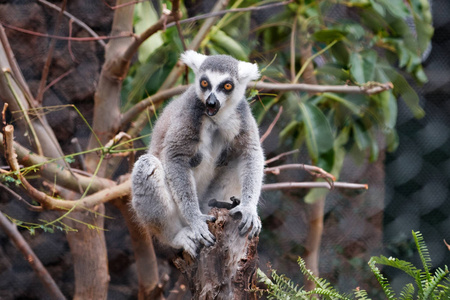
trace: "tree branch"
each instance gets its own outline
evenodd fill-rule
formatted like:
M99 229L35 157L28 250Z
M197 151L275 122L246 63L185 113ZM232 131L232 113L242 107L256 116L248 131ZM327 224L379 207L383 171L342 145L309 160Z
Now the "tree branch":
M162 102L176 95L180 94L186 90L188 86L182 85L176 87L158 92L152 96L146 98L142 100L129 109L127 112L122 115L120 128L123 128L128 125L131 121L148 107L151 106L158 106Z
M99 38L98 34L93 30L85 23L68 12L64 10L63 14L85 30L89 33L92 37ZM61 11L61 8L45 0L39 0L37 1L57 11ZM98 39L97 42L103 47L107 46L106 45L106 44L102 39Z
M264 184L261 189L267 191L272 190L290 189L307 188L326 188L330 189L330 184L326 182L281 182L283 183ZM336 188L355 189L368 189L368 184L360 184L341 182L334 182L333 186Z
M0 226L10 239L16 247L23 255L27 261L33 269L40 280L49 294L55 299L66 299L56 284L51 276L28 244L23 237L19 232L16 227L0 212Z
M295 84L285 83L278 83L256 82L250 82L247 88L251 88L259 90L282 91L300 91L312 93L319 93L332 92L336 93L357 94L363 94L370 95L380 93L384 91L389 90L393 88L393 84L391 82L385 83L376 83L363 85L359 86L337 85L322 85L299 83Z
M67 169L56 163L48 161L48 158L38 155L30 150L13 141L12 146L17 155L20 162L24 165L29 167L32 166L39 166L39 173L46 179L53 183L55 176L57 176L59 185L74 191L79 191L79 186L84 190L89 186L91 193L96 192L108 187L115 185L114 181L99 177L94 178L87 176L83 176L78 174L74 174ZM4 142L0 144L0 151L5 154L7 153ZM0 139L3 140L3 134L0 133Z
M265 133L261 136L260 141L260 143L263 143L265 139L269 136L278 120L280 117L283 111L283 109L281 105L279 109L279 110L276 116L272 122L269 126Z

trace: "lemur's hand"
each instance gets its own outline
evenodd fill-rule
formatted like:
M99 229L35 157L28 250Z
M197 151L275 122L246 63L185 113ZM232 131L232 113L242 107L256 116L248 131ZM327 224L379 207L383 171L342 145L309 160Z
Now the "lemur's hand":
M191 223L191 228L195 235L196 240L202 244L206 246L210 246L214 245L216 240L214 235L210 232L206 222L208 221L213 222L217 219L213 216L212 216L201 214Z
M242 217L241 222L239 225L240 235L245 235L250 230L248 238L251 239L259 234L261 230L262 225L257 213L256 207L255 207L241 203L241 204L232 209L228 212L233 216L240 213Z

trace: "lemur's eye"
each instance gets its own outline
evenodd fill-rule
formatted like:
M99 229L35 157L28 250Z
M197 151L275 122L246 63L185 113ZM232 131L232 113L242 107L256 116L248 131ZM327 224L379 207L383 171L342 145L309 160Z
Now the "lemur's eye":
M224 86L224 89L228 91L232 89L233 87L234 86L230 83L226 83Z
M206 88L206 86L207 88L209 84L207 80L203 79L205 80L201 80L201 83L200 83L202 87Z

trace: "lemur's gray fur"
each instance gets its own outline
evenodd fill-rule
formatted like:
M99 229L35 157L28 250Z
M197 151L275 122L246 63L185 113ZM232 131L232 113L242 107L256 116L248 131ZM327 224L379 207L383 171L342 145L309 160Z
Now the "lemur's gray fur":
M185 51L180 59L195 72L195 83L182 95L167 105L154 127L149 151L136 162L132 174L132 205L141 224L149 227L154 234L173 247L182 248L195 257L200 243L207 246L214 245L215 238L208 229L206 221L214 221L213 217L204 214L209 200L228 201L232 196L241 199L241 204L229 211L231 215L241 214L240 234L252 237L259 234L262 226L257 214L257 206L262 185L264 158L259 139L258 128L245 97L245 92L248 81L260 78L256 64L240 61L225 55L206 56L192 51Z

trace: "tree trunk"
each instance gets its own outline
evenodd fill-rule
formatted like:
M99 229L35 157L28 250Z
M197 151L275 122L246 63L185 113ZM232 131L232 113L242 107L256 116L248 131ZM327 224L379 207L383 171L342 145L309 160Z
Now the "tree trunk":
M75 212L71 213L71 217L77 220L82 220L101 229L93 229L83 224L74 221L68 222L72 227L76 228L79 232L68 232L67 237L73 259L75 278L75 293L73 299L77 300L92 299L107 299L107 289L109 280L108 265L104 233L102 230L104 227L104 204L97 206L96 212L101 215L95 215L90 212Z
M248 291L256 284L256 272L258 263L257 246L259 240L258 236L249 241L248 236L240 236L238 226L241 219L235 219L228 214L228 210L213 208L210 214L215 216L217 219L215 223L209 225L209 229L216 237L216 244L208 248L203 248L197 258L193 261L188 254L184 254L184 259L178 257L174 262L178 269L185 275L192 293L192 299L256 299L256 295Z

